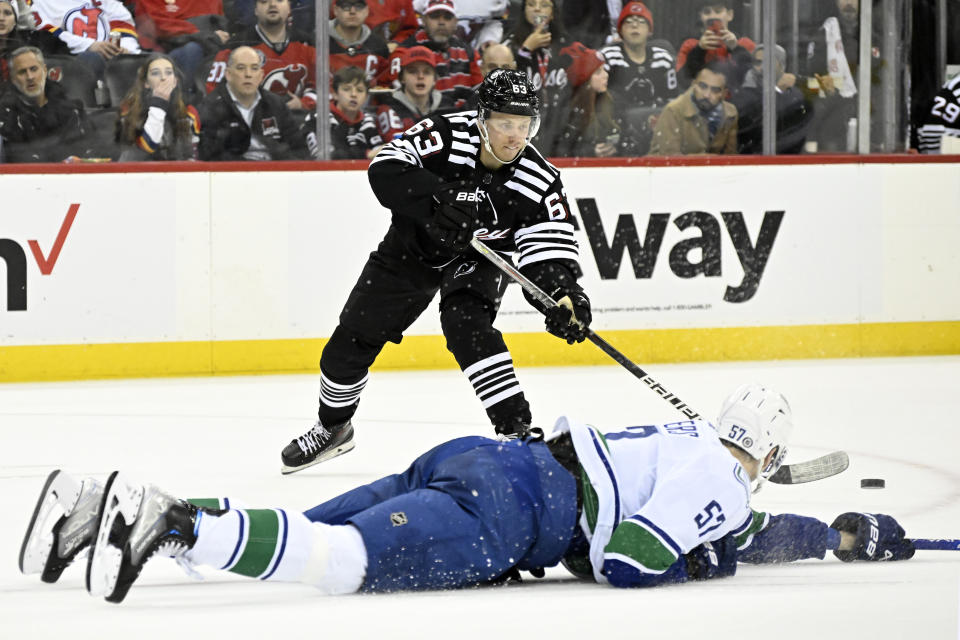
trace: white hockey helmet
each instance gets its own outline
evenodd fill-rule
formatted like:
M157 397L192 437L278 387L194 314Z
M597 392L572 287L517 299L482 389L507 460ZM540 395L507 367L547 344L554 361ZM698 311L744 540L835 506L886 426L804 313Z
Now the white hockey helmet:
M789 405L783 394L757 383L740 385L724 402L719 413L717 430L720 439L741 449L762 464L770 452L774 453L769 463L761 469L754 490L758 491L764 482L780 468L786 456L788 442L793 430L792 413Z

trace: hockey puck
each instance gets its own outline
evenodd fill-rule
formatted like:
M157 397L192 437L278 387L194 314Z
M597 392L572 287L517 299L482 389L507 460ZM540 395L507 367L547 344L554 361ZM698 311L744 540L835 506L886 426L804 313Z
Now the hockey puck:
M870 478L866 478L861 480L860 484L861 488L866 489L880 489L885 488L885 479Z

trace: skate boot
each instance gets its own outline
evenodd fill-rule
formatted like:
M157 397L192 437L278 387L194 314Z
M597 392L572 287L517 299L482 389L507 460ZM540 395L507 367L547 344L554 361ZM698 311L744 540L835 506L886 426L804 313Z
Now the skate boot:
M123 600L147 561L155 554L176 558L192 547L196 541L195 527L199 508L169 495L154 486L138 484L116 470L110 476L104 489L99 525L88 563L86 577L87 590L91 595L102 596L109 602L119 603Z
M292 441L283 450L281 454L282 465L281 472L286 475L346 453L354 448L353 436L354 432L350 419L327 430L318 420L308 432Z
M23 540L19 557L19 567L22 573L29 575L39 573L42 581L54 584L74 558L92 542L99 520L99 512L103 489L101 484L92 478L79 481L62 471L56 470L50 473L42 490Z

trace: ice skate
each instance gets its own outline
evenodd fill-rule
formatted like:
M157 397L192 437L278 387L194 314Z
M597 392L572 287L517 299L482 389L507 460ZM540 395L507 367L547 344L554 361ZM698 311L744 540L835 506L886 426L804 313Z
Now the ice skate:
M282 465L281 472L286 475L330 459L348 452L354 448L353 437L354 433L351 421L348 420L327 430L318 420L308 432L290 442L283 450L281 454Z
M39 573L43 582L55 583L64 570L82 550L91 544L98 525L103 487L99 482L91 478L80 481L59 469L50 473L41 492L23 540L19 557L19 567L22 573L29 575Z
M147 561L156 553L175 558L191 548L196 540L195 526L197 519L198 508L163 492L155 486L138 484L116 470L111 475L104 489L100 520L87 568L86 580L87 590L91 595L102 596L109 602L118 603L122 601Z

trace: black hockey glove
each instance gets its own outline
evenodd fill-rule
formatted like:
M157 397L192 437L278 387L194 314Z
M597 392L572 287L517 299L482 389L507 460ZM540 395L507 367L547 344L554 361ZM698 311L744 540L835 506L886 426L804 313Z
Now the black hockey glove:
M736 573L737 563L737 546L735 538L732 534L728 534L719 540L703 543L685 554L688 579L698 581L732 576Z
M558 290L551 295L559 304L545 311L545 322L546 330L553 335L565 340L570 344L579 343L585 340L592 317L589 299L583 291L578 288L576 289Z
M904 530L893 517L881 514L847 512L838 516L830 526L837 531L850 533L856 535L856 541L852 550L847 551L833 550L834 555L842 561L851 562L856 560L871 561L886 561L905 560L913 557L915 550L912 542L904 537Z
M476 189L471 183L461 182L446 185L433 195L433 221L427 225L427 229L434 241L442 247L455 254L466 253L475 231L481 227Z

